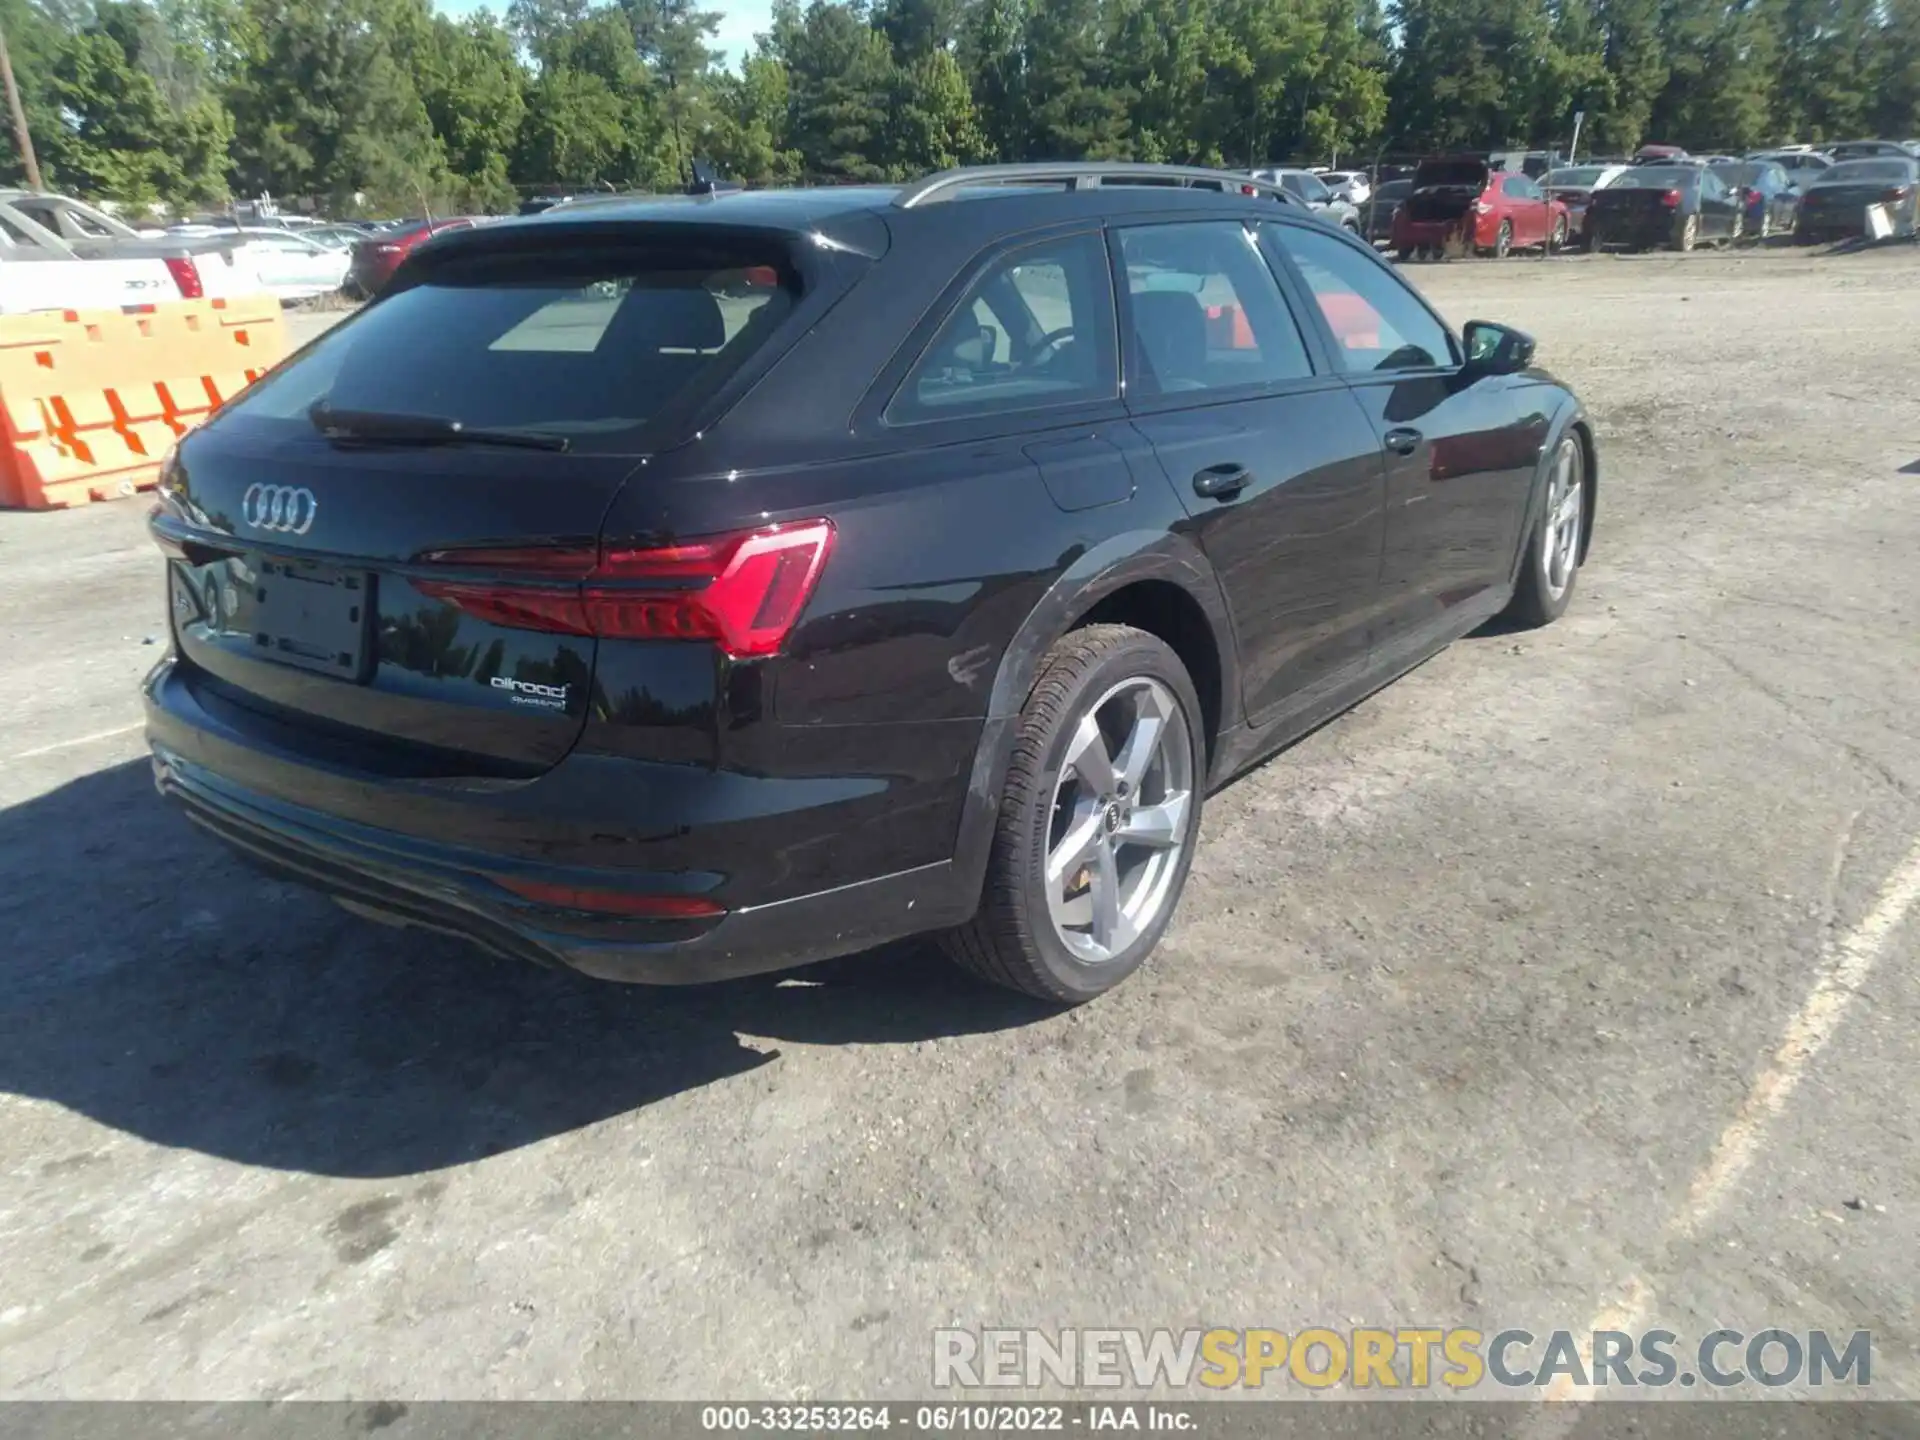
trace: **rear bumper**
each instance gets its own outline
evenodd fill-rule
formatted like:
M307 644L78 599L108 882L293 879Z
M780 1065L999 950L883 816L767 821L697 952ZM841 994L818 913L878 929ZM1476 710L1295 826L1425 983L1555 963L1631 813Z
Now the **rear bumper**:
M1672 213L1664 213L1658 216L1596 215L1589 211L1586 223L1586 236L1590 244L1597 246L1664 246L1674 242L1680 222Z
M1420 248L1446 245L1471 230L1473 217L1465 216L1449 220L1423 220L1397 219L1393 228L1392 239L1396 248Z
M698 983L789 968L965 921L978 903L950 856L885 873L840 876L801 894L751 875L678 866L697 848L701 827L684 815L648 814L645 825L667 838L657 850L634 838L585 835L602 822L583 811L579 786L532 781L410 788L365 776L349 779L250 743L202 709L169 660L155 669L144 689L156 787L195 823L270 872L309 885L370 920L457 935L493 952L617 981L664 984ZM728 912L711 919L642 919L530 902L501 883L501 877L583 890L715 898ZM791 810L766 823L763 850L778 851L802 823L841 834L840 851L865 855L835 807L824 805L797 817ZM603 853L627 864L589 864L591 842L612 839ZM608 789L613 773L594 771L589 788ZM659 869L636 869L634 859L663 861ZM560 843L569 832L587 837L579 844ZM468 822L448 825L450 806ZM716 787L739 779L714 775ZM640 762L615 762L643 772Z

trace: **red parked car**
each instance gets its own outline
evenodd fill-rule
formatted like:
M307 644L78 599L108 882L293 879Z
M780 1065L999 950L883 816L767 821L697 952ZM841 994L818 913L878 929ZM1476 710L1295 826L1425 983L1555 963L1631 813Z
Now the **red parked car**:
M375 233L353 246L346 288L370 300L379 293L408 254L422 242L434 235L472 227L476 222L475 217L453 217L444 219L411 221L392 229Z
M1408 260L1417 254L1438 253L1457 236L1464 236L1472 250L1504 257L1512 249L1551 244L1557 250L1566 244L1570 215L1564 203L1549 199L1536 182L1522 173L1494 172L1484 159L1468 156L1424 160L1415 173L1412 192L1394 216L1391 243L1399 259Z

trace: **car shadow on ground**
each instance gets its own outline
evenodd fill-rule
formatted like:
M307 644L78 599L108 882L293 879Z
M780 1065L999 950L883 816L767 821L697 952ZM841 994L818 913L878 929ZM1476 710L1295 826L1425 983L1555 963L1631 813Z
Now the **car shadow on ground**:
M252 872L156 796L143 759L90 774L0 812L0 933L10 937L0 1009L0 1090L55 1102L128 1134L252 1165L341 1176L395 1176L439 1169L538 1141L778 1062L780 1041L808 1045L901 1043L1016 1027L1055 1013L1051 1008L970 980L917 941L789 973L682 990L615 986L491 957L453 938L384 928L349 916L318 896Z

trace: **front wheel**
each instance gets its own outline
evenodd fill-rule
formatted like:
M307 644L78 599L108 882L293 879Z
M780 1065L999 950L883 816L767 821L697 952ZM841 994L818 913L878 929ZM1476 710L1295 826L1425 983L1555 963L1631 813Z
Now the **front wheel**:
M1554 452L1547 478L1545 502L1529 538L1516 589L1504 615L1522 627L1533 628L1550 623L1564 613L1573 593L1580 563L1586 503L1584 452L1576 435L1563 436Z
M1155 636L1123 625L1093 625L1067 634L1048 654L1020 717L978 914L943 940L951 959L984 979L1052 1002L1082 1003L1116 986L1144 962L1168 925L1186 880L1199 823L1206 774L1201 711L1190 677L1176 654Z
M1551 235L1550 248L1555 251L1563 250L1567 247L1569 226L1566 219L1562 217L1555 220Z

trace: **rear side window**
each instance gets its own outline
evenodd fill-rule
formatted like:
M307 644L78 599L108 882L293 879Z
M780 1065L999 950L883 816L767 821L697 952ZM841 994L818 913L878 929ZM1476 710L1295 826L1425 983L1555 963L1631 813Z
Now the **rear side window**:
M885 413L888 423L905 424L976 414L1033 410L1112 398L1118 393L1112 330L1111 282L1102 241L1097 234L1081 234L1013 250L989 264L906 377Z
M638 429L691 391L710 390L762 345L795 301L793 282L774 264L717 266L700 258L549 252L536 257L488 256L438 267L426 280L391 294L314 344L241 396L230 409L253 419L305 420L311 407L324 400L331 409L432 416L469 426L564 435L575 448L620 454Z
M1133 227L1118 231L1120 253L1127 279L1129 317L1129 367L1144 394L1172 394L1270 384L1304 378L1313 373L1304 344L1272 273L1249 233L1237 220Z
M1296 265L1322 312L1348 371L1390 371L1445 366L1455 363L1455 350L1448 332L1394 274L1331 233L1320 233L1307 226L1266 226L1270 238Z

